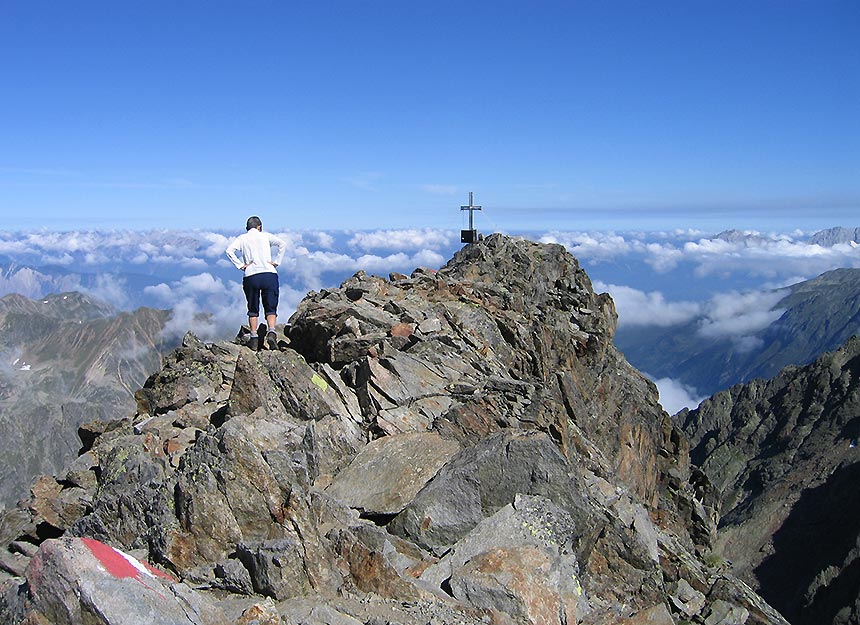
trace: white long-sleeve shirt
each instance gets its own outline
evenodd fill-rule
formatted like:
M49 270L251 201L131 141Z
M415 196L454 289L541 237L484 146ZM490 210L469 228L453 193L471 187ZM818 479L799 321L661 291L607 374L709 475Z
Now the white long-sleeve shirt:
M275 265L280 265L286 250L286 242L278 237L267 232L253 228L236 238L227 246L226 253L231 262L239 269L244 269L244 275L248 276L266 272L277 272ZM277 255L272 258L272 246L277 246Z

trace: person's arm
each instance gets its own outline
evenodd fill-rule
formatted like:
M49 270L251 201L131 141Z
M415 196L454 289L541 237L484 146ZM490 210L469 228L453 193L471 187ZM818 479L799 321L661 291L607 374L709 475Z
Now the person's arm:
M226 250L226 254L228 258L238 270L244 270L247 265L237 256L236 252L240 249L241 245L238 238L235 238L228 246Z
M277 255L273 258L272 263L275 267L279 266L282 262L286 249L286 242L273 234L269 234L270 244L274 244L277 248Z

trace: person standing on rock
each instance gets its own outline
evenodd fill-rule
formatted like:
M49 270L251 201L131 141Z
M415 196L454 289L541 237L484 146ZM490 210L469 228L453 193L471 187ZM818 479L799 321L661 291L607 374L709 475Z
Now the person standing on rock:
M248 347L259 348L264 344L271 349L277 349L275 329L279 296L279 281L277 269L283 258L286 248L286 242L274 235L262 230L262 222L258 216L250 216L246 224L246 233L235 238L227 247L226 254L235 267L244 272L243 289L247 302L250 336L247 343ZM265 337L258 336L260 301L261 297L266 318L267 325L260 328ZM272 246L277 246L277 255L272 257Z

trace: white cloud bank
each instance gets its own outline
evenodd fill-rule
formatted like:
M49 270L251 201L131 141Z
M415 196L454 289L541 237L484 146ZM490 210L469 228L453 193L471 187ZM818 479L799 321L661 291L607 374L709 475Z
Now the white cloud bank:
M682 264L694 265L696 274L701 278L739 273L774 279L791 275L814 276L836 267L860 267L860 246L853 242L839 243L832 246L823 246L808 242L806 234L798 232L786 233L733 232L707 238L697 231L678 231L670 233L552 232L541 235L540 241L561 243L580 260L595 264L619 261L625 259L640 260L658 273L670 272Z
M146 294L169 309L171 314L162 332L166 339L180 338L191 330L202 340L216 340L235 336L241 326L247 322L247 310L241 283L225 282L208 274L184 277L169 284L162 283L145 289ZM278 323L284 323L306 293L282 285L280 291L279 314Z
M696 302L684 301L667 301L660 291L646 292L622 285L607 284L597 281L593 285L596 291L604 291L609 293L614 300L619 317L619 326L647 326L666 327L683 324L692 321L702 313L702 305Z
M770 292L724 293L716 295L710 300L705 318L700 322L699 334L705 338L743 338L762 330L778 319L785 310L775 308L778 303L787 294L783 291L768 291Z
M454 231L426 228L422 229L380 230L369 232L355 232L348 243L349 247L365 251L376 250L402 251L417 250L427 251L447 247L459 240Z
M834 267L860 267L860 245L848 243L826 246L812 244L802 238L802 233L779 234L741 233L704 239L700 232L679 231L648 233L582 232L550 232L538 237L540 241L561 243L579 260L596 265L619 262L642 263L658 274L670 272L682 264L692 265L701 279L736 273L755 275L776 281L792 276L812 277ZM147 231L0 232L0 255L27 258L28 263L69 267L86 265L104 272L113 263L130 263L144 266L161 264L200 273L224 258L224 250L234 234L202 231ZM456 230L415 228L342 233L335 231L300 232L282 231L275 233L288 242L287 258L308 257L323 264L322 273L336 258L339 271L352 262L352 267L381 266L388 262L402 263L397 270L410 269L401 265L418 254L431 259L447 259L459 244ZM377 264L366 258L369 253L381 259ZM410 258L391 256L399 252L408 253ZM327 253L333 256L320 256L315 253ZM346 236L346 244L337 245Z
M617 303L620 326L671 326L699 320L702 337L733 340L740 350L755 345L754 333L778 318L777 297L767 289L808 278L837 267L860 267L860 247L847 243L828 246L810 244L806 233L770 234L735 232L709 238L697 231L649 232L550 232L534 238L564 244L594 275L607 274L613 278L595 281L596 289L609 291ZM174 308L177 327L191 324L195 310L211 312L213 333L243 320L240 276L227 261L223 251L235 233L203 231L147 231L0 232L0 259L6 258L6 273L0 272L0 293L17 292L37 298L49 289L80 290L81 275L139 274L155 285L143 294L147 304ZM286 315L307 291L332 286L358 270L385 275L393 270L409 274L416 266L439 268L460 245L456 230L416 228L362 231L275 232L287 242L287 252L279 272L284 293L282 315ZM128 278L127 283L117 279L91 280L90 292L119 307L140 305L142 286ZM701 300L694 301L687 288L678 289L679 278L718 287L698 290ZM20 267L55 267L50 277ZM729 278L744 275L743 284ZM674 300L664 294L668 292L679 293Z
M694 388L684 384L679 381L668 378L660 378L662 379L653 380L658 389L660 398L659 400L665 411L671 415L675 414L684 408L696 408L706 397L699 395Z
M730 340L738 352L748 352L760 347L764 342L755 335L779 319L785 310L775 307L787 295L784 290L718 293L705 302L669 301L659 292L645 292L626 286L594 282L595 290L609 292L616 305L619 327L670 327L698 321L697 335L709 340Z

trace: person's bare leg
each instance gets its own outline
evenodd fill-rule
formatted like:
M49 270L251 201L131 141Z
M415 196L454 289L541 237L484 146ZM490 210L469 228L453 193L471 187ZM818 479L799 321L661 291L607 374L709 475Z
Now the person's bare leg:
M251 317L249 315L249 325L250 331L252 335L256 335L259 322L259 317L255 316Z
M268 331L275 332L276 318L277 318L276 314L267 314L266 317Z

